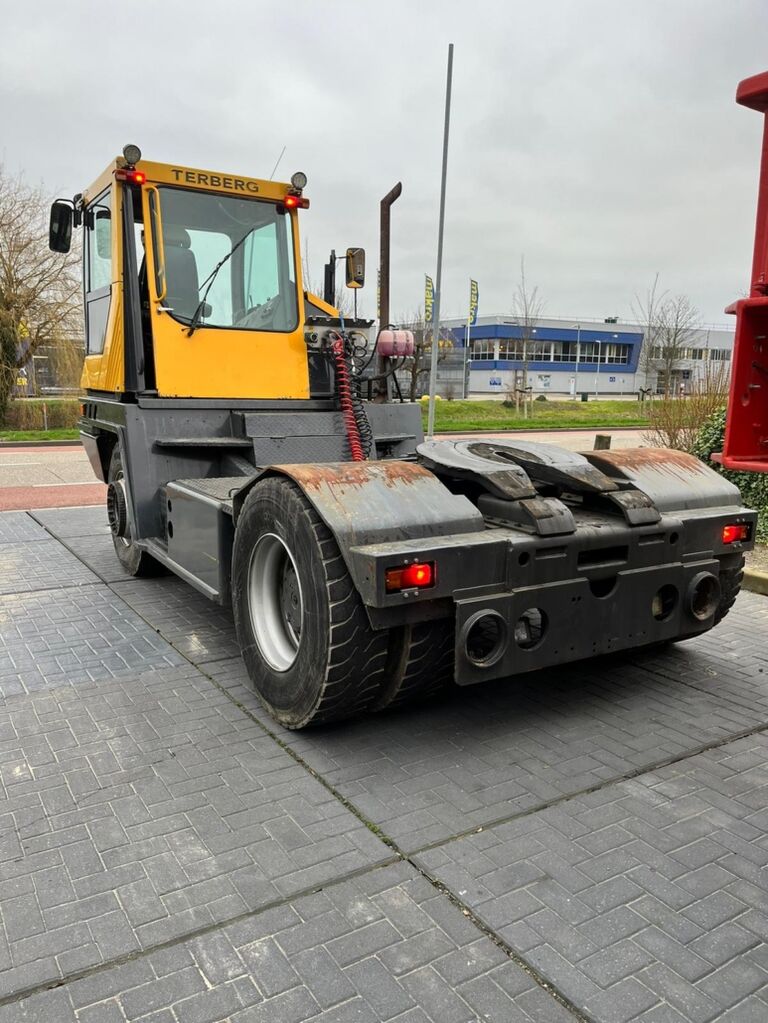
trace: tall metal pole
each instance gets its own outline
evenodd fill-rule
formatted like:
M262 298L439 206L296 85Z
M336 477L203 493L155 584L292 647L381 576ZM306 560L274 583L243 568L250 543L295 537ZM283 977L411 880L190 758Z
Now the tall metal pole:
M467 363L470 344L471 322L471 309L468 313L465 342L463 364L463 375L462 398L467 399Z
M447 167L450 117L453 53L453 42L448 47L448 56L446 90L441 189L439 223L435 296L433 308L431 358L430 367L430 381L427 436L431 438L434 434L435 398L438 355L439 327L439 317L441 294L442 260Z
M576 359L574 383L574 398L578 401L578 380L580 356L581 324L580 323L576 325L577 329L577 342Z

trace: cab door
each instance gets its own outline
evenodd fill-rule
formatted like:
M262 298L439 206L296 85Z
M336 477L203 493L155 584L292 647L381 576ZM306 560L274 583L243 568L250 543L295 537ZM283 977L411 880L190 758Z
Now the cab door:
M157 394L164 396L247 399L309 398L308 360L303 328L303 297L298 286L299 249L294 215L277 202L151 183L144 193L144 222L151 227L145 236L154 272L149 275L151 317Z

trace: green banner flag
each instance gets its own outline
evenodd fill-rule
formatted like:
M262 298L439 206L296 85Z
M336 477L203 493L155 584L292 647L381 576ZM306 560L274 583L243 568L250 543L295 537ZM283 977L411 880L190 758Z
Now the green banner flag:
M433 315L434 291L434 286L432 278L425 274L424 312L424 319L427 324L431 322Z
M479 296L479 290L477 281L470 279L470 290L469 313L468 321L471 326L476 325L477 319Z

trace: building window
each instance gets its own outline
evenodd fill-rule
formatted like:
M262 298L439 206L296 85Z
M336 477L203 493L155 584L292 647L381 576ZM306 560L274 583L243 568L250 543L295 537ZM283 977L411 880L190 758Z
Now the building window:
M629 364L631 346L627 344L613 343L603 345L604 351L604 355L601 361L614 364L625 365Z
M493 339L479 339L471 341L471 358L474 360L495 360L494 347L494 343Z
M560 362L575 363L576 359L577 347L575 343L567 342L553 342L553 361Z
M523 339L510 339L501 341L499 359L522 361L527 357L527 361L552 361L552 342L530 340L524 345Z
M711 349L710 356L711 360L716 361L729 362L731 359L731 351L728 349Z

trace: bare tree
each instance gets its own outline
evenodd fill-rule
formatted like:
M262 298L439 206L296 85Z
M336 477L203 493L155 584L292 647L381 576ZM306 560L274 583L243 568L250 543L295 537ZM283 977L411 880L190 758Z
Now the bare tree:
M82 320L78 253L74 251L66 256L49 251L47 225L49 201L41 187L30 187L20 176L12 177L0 166L0 329L3 337L2 352L3 370L0 374L0 412L6 406L18 370L27 364L41 345L55 345L82 334Z
M636 295L632 307L636 318L643 324L643 338L639 360L639 367L643 375L646 388L650 374L663 375L665 396L669 395L673 388L674 375L685 355L686 349L693 344L699 325L699 314L685 295L670 295L667 291L659 291L659 273L657 272L643 299Z
M644 387L648 388L648 379L652 366L652 353L658 346L657 338L658 328L658 316L659 308L667 296L666 292L659 292L659 272L656 272L653 282L647 289L644 298L636 294L632 306L633 314L643 327L643 333L638 363L638 367L643 375Z
M678 295L666 298L659 306L653 331L654 343L651 350L651 364L663 374L665 396L669 397L673 390L674 375L696 335L699 324L698 313L686 296Z
M706 360L704 364L704 373L694 383L683 401L671 395L653 403L648 408L649 429L643 434L643 439L652 446L672 448L692 452L699 432L712 415L727 404L729 383L728 364Z
M407 375L410 401L414 401L423 393L424 384L429 377L432 347L432 323L424 321L424 310L420 309L415 313L402 319L401 326L405 329L411 330L414 336L414 354L406 359L403 366L403 373ZM438 363L444 361L454 347L453 340L447 337L441 337L438 330Z
M519 412L521 394L523 399L524 418L528 418L528 366L530 359L530 345L535 339L535 332L544 308L544 301L537 286L530 288L526 279L525 259L523 255L520 262L520 276L513 295L512 313L516 323L520 327L522 347L522 376L519 387L515 386L515 395L516 407Z

